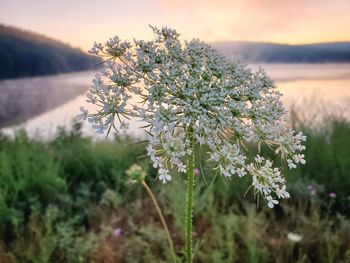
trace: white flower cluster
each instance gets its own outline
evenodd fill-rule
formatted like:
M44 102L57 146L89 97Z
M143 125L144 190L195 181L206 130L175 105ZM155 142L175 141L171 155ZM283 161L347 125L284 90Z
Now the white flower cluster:
M165 183L171 179L170 171L174 169L180 172L186 172L186 159L199 147L208 151L211 161L215 163L218 170L226 177L236 175L240 177L250 174L253 179L253 187L267 199L270 207L277 203L276 198L285 198L289 196L285 189L285 181L278 168L273 168L272 162L256 155L255 163L249 163L246 153L245 143L261 145L265 143L288 162L289 168L295 168L298 163L305 164L304 157L300 152L306 148L301 144L306 138L300 133L296 134L286 126L283 116L285 112L280 99L281 94L277 91L271 79L261 69L255 73L243 65L228 60L208 45L198 40L183 42L179 40L179 34L172 29L151 27L156 36L154 41L134 40L133 44L115 37L109 40L104 44L96 43L90 52L106 58L105 69L97 75L87 96L87 101L98 106L97 112L90 114L83 107L81 117L88 120L98 132L104 132L112 127L116 129L115 120L119 121L121 129L127 129L129 125L125 121L129 118L137 118L147 123L146 131L149 135L148 153L155 168L159 168L159 179Z
M286 191L285 178L281 175L281 171L277 168L272 166L272 162L270 160L266 160L258 154L255 158L255 163L252 163L247 166L247 169L253 177L253 181L252 185L256 188L255 189L261 193L263 197L265 197L268 202L268 207L273 208L275 204L280 203L272 197L272 193L276 194L277 198L289 198L290 194Z

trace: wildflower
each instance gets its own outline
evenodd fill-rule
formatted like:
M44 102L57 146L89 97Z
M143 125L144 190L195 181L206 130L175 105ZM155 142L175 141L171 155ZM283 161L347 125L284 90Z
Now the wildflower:
M200 170L198 168L194 168L194 173L197 177L200 173Z
M77 118L78 121L82 120L86 120L88 115L88 109L87 111L84 107L80 107L81 114L78 115Z
M115 228L113 232L114 236L119 237L121 235L122 229L120 228Z
M268 207L273 208L274 206L275 205L279 203L276 199L275 201L270 195L266 197L266 198L268 202Z
M159 178L163 183L167 183L166 182L171 180L171 177L168 170L163 168L160 168L159 171Z
M296 154L295 156L294 154L294 159L295 163L299 163L304 164L307 162L304 160L304 154Z
M290 232L287 234L287 238L291 241L296 243L301 241L302 240L302 236L298 234Z
M263 158L259 155L258 154L255 158L256 163L260 164L264 159L265 158Z
M336 194L335 192L331 192L330 194L329 192L329 197L335 199L337 195Z
M177 163L178 171L184 173L186 172L186 165L184 164L180 161Z
M287 159L287 162L289 169L292 169L297 167L296 164L295 165L291 159Z
M316 188L312 185L308 185L309 194L312 196L315 196L317 193Z
M120 129L123 130L124 129L125 130L129 129L130 124L125 122L126 121L122 121L120 125Z
M272 161L257 153L251 162L248 158L246 143L259 145L264 144L270 147L286 161L290 169L305 163L302 151L306 148L302 143L307 139L301 132L297 133L287 127L284 117L285 112L280 99L282 94L276 90L273 82L262 69L254 72L244 65L227 59L210 46L198 40L193 40L186 42L180 41L178 33L172 29L151 27L155 35L155 41L134 40L132 44L117 37L111 38L105 44L95 43L90 53L107 57L107 61L102 72L96 76L87 95L87 102L94 104L99 109L94 113L83 114L99 133L106 132L111 125L115 128L114 119L120 122L120 129L128 129L127 120L131 118L138 119L148 124L146 130L148 137L147 153L154 167L158 169L158 179L165 183L171 180L171 171L187 172L186 162L196 149L202 148L207 150L210 161L221 174L228 178L234 176L242 177L247 175L251 176L256 195L261 194L267 201L270 208L279 203L277 198L288 198L289 194L286 190L284 177L280 169L274 166Z
M240 167L242 168L237 168L236 173L237 171L237 175L240 177L243 177L246 173L244 169L245 168Z

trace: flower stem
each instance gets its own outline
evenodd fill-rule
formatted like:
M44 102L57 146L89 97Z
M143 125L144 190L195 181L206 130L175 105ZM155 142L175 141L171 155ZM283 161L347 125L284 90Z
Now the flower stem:
M145 181L143 179L142 183L143 187L144 187L151 198L158 214L160 218L162 224L166 233L167 237L170 247L171 253L173 258L173 262L176 263L177 261L177 259L173 243L168 226L162 213L159 205L153 193Z
M185 217L186 225L186 262L188 263L192 263L192 228L193 206L193 200L194 178L194 152L192 152L192 153L188 158L188 165L187 169L188 181L187 191L186 208L186 219Z

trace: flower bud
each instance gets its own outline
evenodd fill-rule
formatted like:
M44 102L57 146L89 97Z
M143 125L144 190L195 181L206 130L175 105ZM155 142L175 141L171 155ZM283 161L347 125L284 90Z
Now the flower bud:
M142 167L136 164L133 164L127 169L125 173L129 178L131 182L140 182L144 181L146 174Z

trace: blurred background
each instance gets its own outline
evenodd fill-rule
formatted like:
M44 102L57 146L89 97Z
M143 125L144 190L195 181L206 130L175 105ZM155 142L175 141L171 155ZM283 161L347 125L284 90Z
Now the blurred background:
M197 178L195 226L196 248L196 262L350 262L350 2L346 0L262 0L173 1L169 0L122 1L116 0L84 1L49 0L0 0L0 262L171 262L165 236L153 207L140 186L128 184L124 172L132 163L139 163L148 174L149 182L159 199L172 233L179 258L182 254L183 232L182 228L185 180L180 174L172 183L164 186L155 181L156 173L149 165L147 158L138 158L145 153L145 144L135 144L143 135L137 128L139 124L132 121L129 133L111 137L107 142L87 125L73 121L81 106L88 108L84 95L91 85L91 80L101 67L101 60L86 53L95 42L103 42L116 35L123 39L153 39L148 25L172 27L181 33L183 39L198 38L210 44L231 59L239 60L255 70L261 67L274 79L278 89L284 94L283 101L289 112L288 117L294 128L307 134L306 166L286 172L292 197L273 210L265 208L265 204L257 204L252 192L243 197L251 182L249 178L226 180L216 176L206 164L202 163L204 175Z

